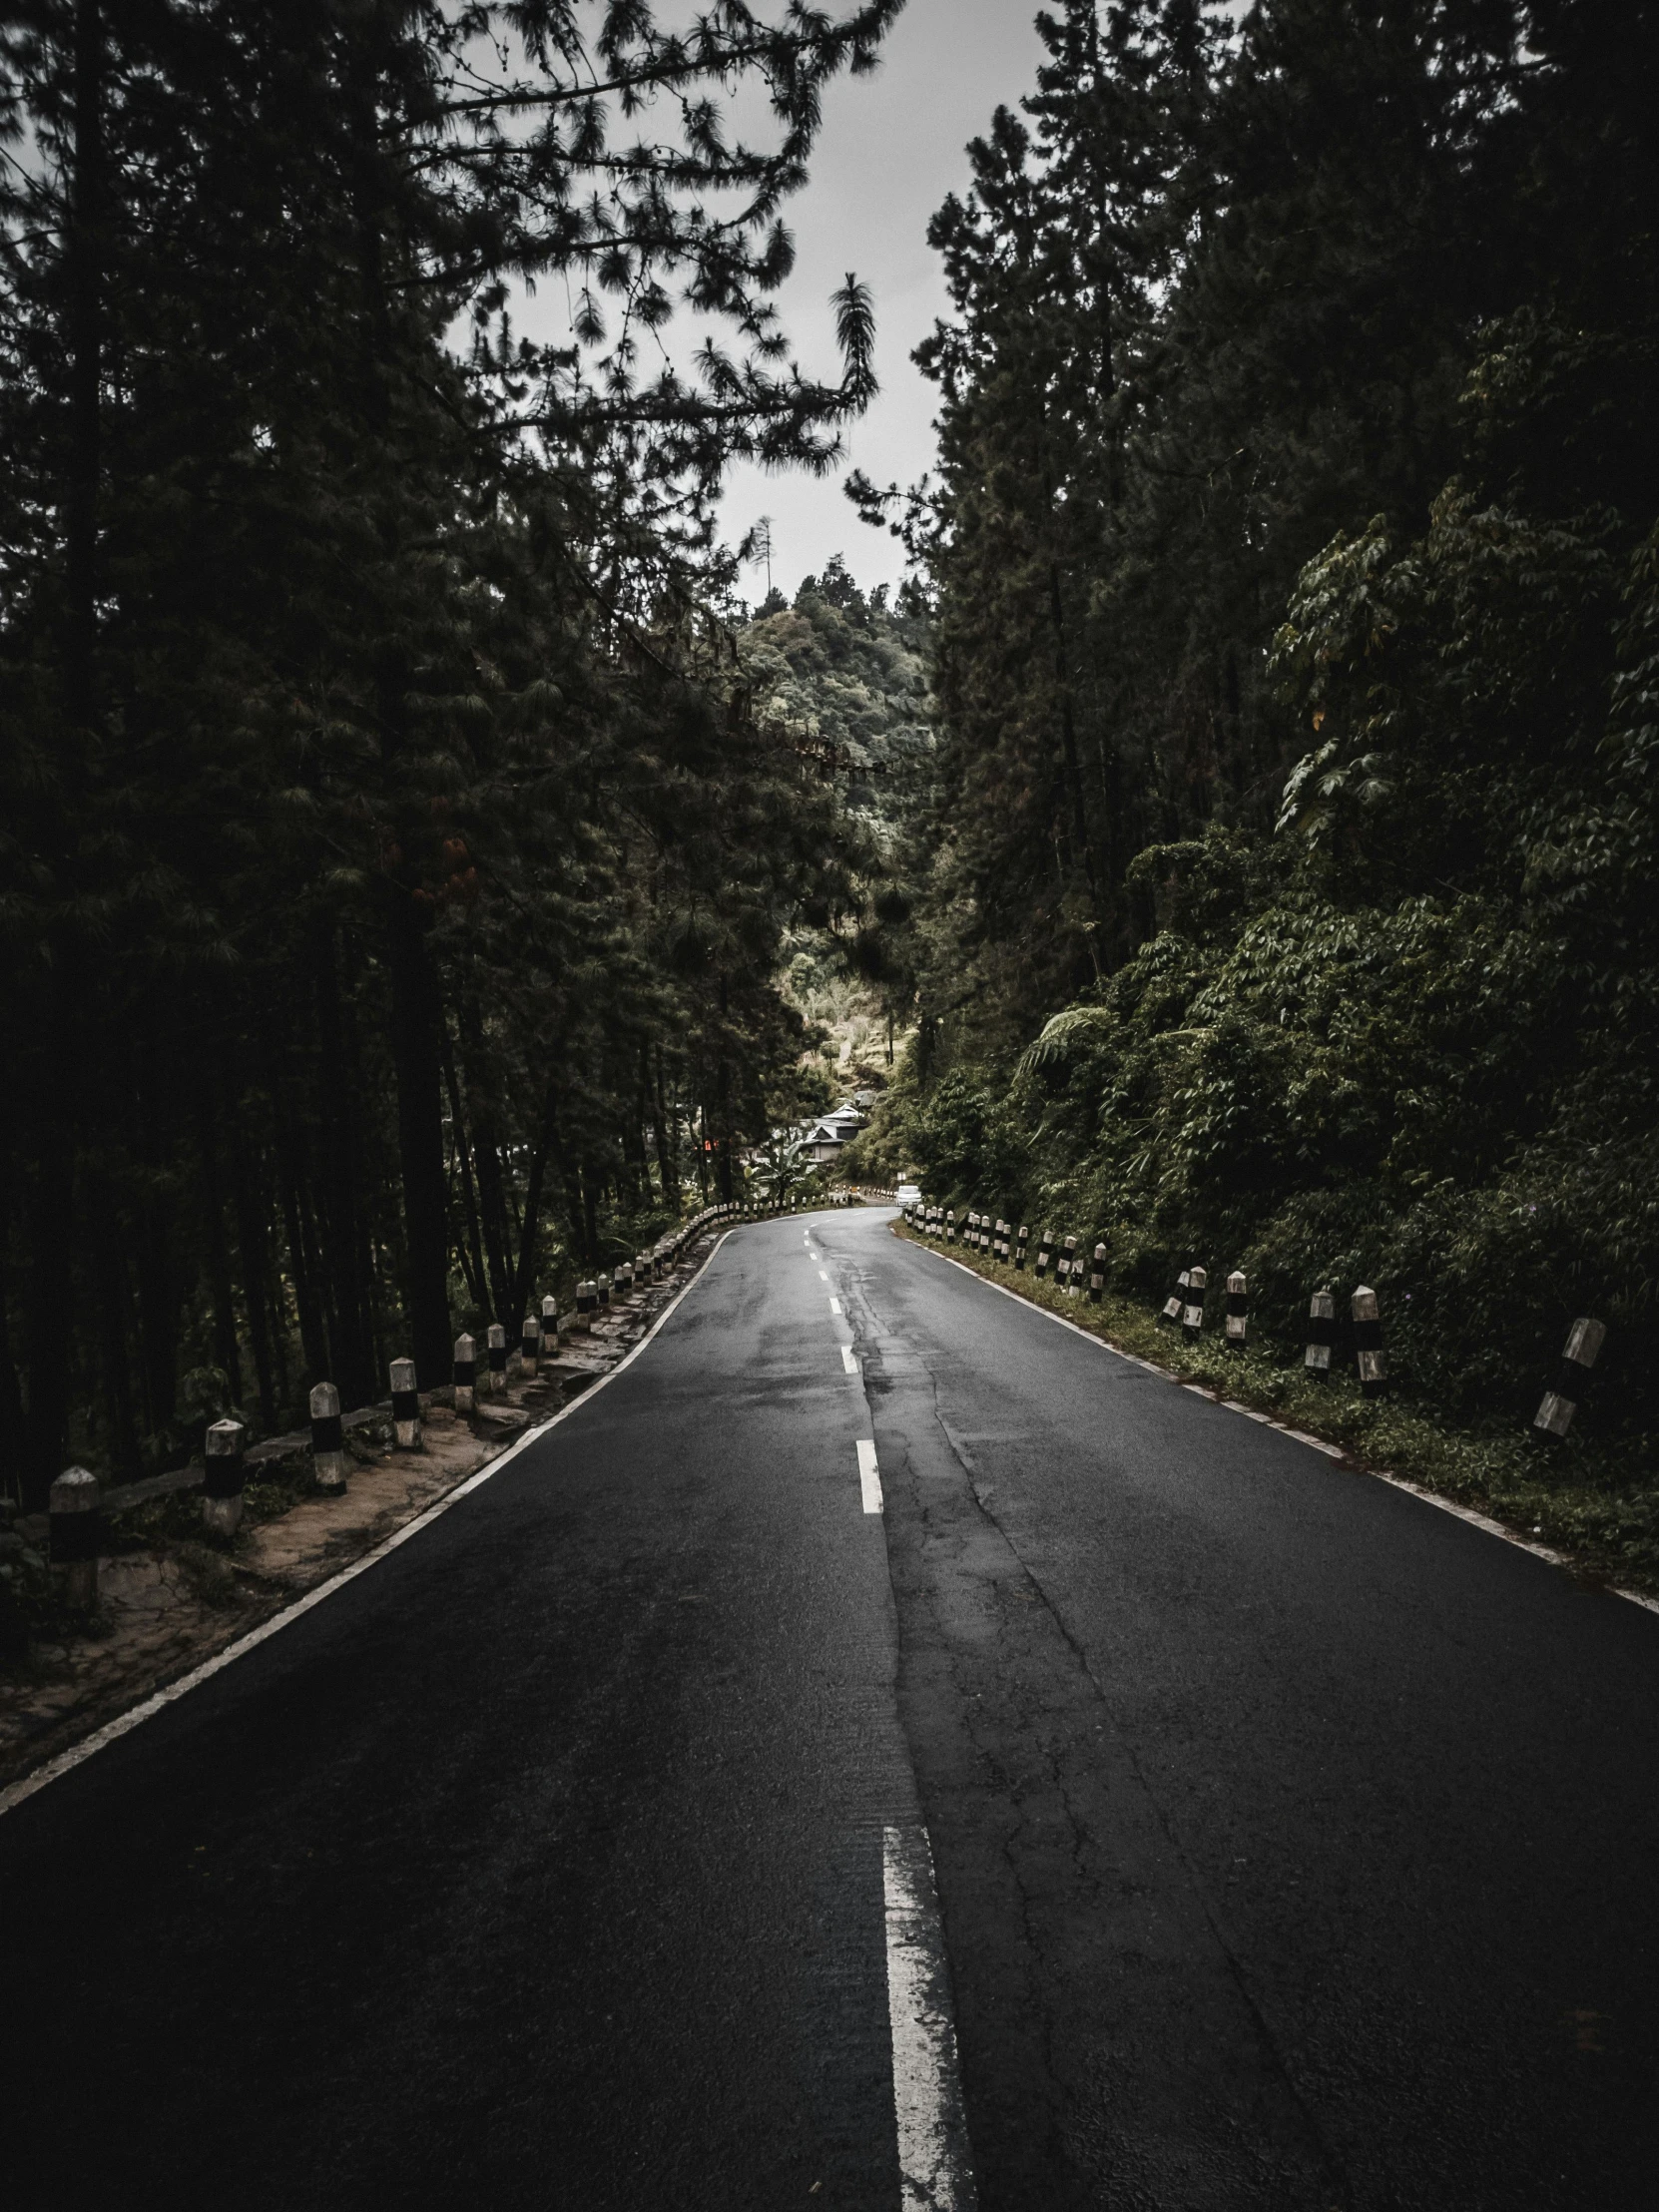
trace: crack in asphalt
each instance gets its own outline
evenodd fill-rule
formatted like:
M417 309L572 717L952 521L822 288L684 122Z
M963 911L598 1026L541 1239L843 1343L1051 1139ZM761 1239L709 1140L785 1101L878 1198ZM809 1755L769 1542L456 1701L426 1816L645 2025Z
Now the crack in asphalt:
M1310 2106L1222 1924L1220 1912L1122 1723L1090 1656L997 1508L999 1492L944 1409L940 1369L924 1349L905 1347L913 1372L893 1375L884 1354L899 1334L875 1312L864 1271L844 1262L835 1272L842 1305L859 1351L859 1373L873 1431L880 1411L897 1416L904 1383L915 1385L960 1482L953 1496L932 1494L907 1440L886 1452L889 1509L883 1522L900 1641L901 1717L920 1787L929 1769L928 1746L917 1734L917 1706L903 1695L903 1676L928 1647L943 1656L955 1712L990 1798L1002 1800L1008 1816L996 1824L996 1849L1018 1916L1019 1984L1026 2014L1034 2026L1052 2156L1076 2175L1077 2083L1065 2063L1073 1993L1067 1983L1067 1909L1098 1913L1111 1897L1095 1858L1115 1840L1092 1829L1073 1784L1075 1761L1103 1737L1109 1741L1169 1852L1267 2071L1298 2121L1321 2176L1317 2192L1323 2204L1353 2199L1352 2184L1316 2113ZM965 1648L952 1612L975 1579L962 1513L971 1513L979 1535L1001 1553L1000 1571L983 1571L977 1593L991 1633L994 1657ZM1059 1638L1054 1652L1071 1684L1044 1714L1039 1643L1046 1634ZM1057 1901L1044 1857L1057 1855L1061 1839L1044 1831L1056 1812L1063 1826L1065 1879L1072 1896ZM1063 1708L1080 1695L1100 1717L1087 1737ZM972 1685L975 1670L987 1668L995 1703ZM1039 1696L1019 1679L1022 1665L1039 1669ZM948 1939L953 1917L941 1870L941 1903ZM1010 1735L1028 1755L1017 1767L1006 1758ZM907 1515L915 1530L913 1560L901 1523ZM956 1969L959 1986L969 1978L965 1960ZM1171 2202L1156 2189L1148 2204Z

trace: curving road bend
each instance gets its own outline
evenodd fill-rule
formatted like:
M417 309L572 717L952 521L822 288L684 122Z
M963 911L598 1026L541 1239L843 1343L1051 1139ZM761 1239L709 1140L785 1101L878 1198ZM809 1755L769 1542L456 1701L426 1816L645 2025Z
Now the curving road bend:
M733 1235L635 1361L427 1529L236 1664L0 1819L7 2204L62 2206L165 2193L174 2207L442 2206L1035 2212L1071 2205L1154 2212L1641 2212L1659 2198L1658 1619L1119 1358L888 1232L885 1211L760 1224Z

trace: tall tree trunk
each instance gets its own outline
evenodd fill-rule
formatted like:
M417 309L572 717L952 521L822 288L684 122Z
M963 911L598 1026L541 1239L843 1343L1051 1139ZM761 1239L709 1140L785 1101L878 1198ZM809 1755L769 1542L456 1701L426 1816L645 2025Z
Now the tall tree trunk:
M397 1090L398 1146L406 1243L405 1307L417 1370L429 1384L448 1373L451 1345L441 1092L440 1000L420 907L407 891L395 883L388 886L388 944L391 990L391 1043Z
M371 1343L371 1290L355 1134L357 1063L341 1002L334 925L324 917L317 922L313 945L313 972L319 1052L317 1110L321 1147L319 1190L321 1224L320 1274L327 1291L332 1376L346 1405L372 1400L380 1387Z
M270 1262L264 1208L255 1193L254 1176L246 1144L233 1146L232 1166L240 1261L259 1395L262 1427L271 1434L277 1426L278 1387L273 1358L270 1300Z
M511 1248L492 1110L480 1078L483 1050L482 1030L475 1005L464 997L457 1009L463 1047L463 1073L479 1202L480 1228L484 1246L495 1319L507 1325L513 1300L513 1288L508 1256Z
M232 1403L240 1406L244 1397L231 1266L215 1139L212 1129L203 1122L199 1123L204 1211L216 1365L225 1374Z
M489 1308L489 1286L485 1268L478 1203L474 1181L468 1123L463 1111L461 1092L447 1033L443 1037L443 1070L451 1117L451 1126L466 1229L467 1258L471 1261L467 1271L475 1304L482 1313Z
M299 1160L293 1131L283 1101L273 1089L277 1160L289 1264L302 1355L309 1382L337 1379L329 1376L326 1343L316 1291L316 1275L302 1208Z
M665 1207L674 1215L679 1212L679 1175L677 1149L672 1137L665 1090L662 1049L660 1045L656 1049L652 1091L655 1137Z

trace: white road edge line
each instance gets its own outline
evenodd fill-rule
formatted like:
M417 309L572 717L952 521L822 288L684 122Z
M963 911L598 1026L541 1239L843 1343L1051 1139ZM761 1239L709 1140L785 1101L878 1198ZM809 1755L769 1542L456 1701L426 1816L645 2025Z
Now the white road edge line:
M669 1303L643 1338L613 1368L557 1413L526 1431L510 1446L364 1555L248 1634L0 1792L0 1817L166 1708L268 1640L404 1544L505 1467L513 1458L587 1403L644 1351L699 1280L731 1231L720 1235L699 1269Z
M903 2212L974 2212L976 2197L963 2111L945 1955L937 1911L930 1847L924 1827L883 1829L883 1897L892 2073Z
M1390 1484L1553 1566L1569 1565L1569 1556L1524 1538L1494 1520L1397 1475L1348 1462L1348 1470ZM1061 1316L980 1275L977 1271L933 1248L903 1239L916 1250L956 1268L987 1289L1056 1324L1115 1357L1173 1382L1176 1378L1133 1355L1127 1354ZM1335 1458L1347 1458L1342 1449L1290 1428L1244 1406L1231 1407ZM1605 1584L1607 1593L1659 1615L1659 1598L1617 1585Z
M856 1442L862 1511L866 1514L879 1514L884 1510L875 1445L872 1439L861 1439Z
M857 1360L851 1347L844 1346L840 1348L843 1370L847 1375L855 1375L859 1372Z

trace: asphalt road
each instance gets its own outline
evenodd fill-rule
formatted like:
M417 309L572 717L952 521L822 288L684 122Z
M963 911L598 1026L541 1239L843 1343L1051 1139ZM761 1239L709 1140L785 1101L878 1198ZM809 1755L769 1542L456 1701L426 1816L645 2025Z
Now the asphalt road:
M419 1535L235 1665L0 1819L0 2187L9 2208L165 2201L174 2207L864 2208L973 2207L952 2098L949 2013L982 2211L1329 2212L1647 2212L1659 2199L1659 1619L1115 1357L887 1233L885 1212L742 1229L628 1369Z

